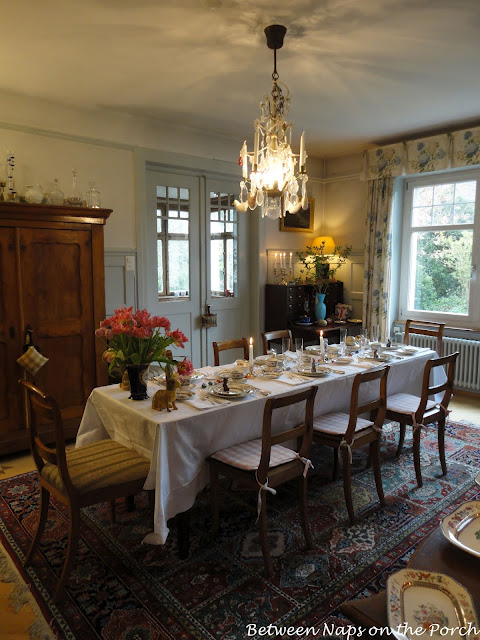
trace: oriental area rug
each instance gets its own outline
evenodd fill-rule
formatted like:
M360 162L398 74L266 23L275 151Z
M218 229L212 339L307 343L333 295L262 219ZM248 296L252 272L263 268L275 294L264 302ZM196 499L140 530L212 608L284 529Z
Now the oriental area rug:
M388 575L405 567L419 543L460 503L480 498L480 487L473 481L480 468L480 427L468 422L448 422L446 446L448 475L441 475L435 426L424 429L421 448L424 485L420 489L416 486L411 441L407 439L401 457L394 458L398 431L395 425L386 425L382 448L382 478L388 506L380 508L371 469L365 469L366 455L354 451L353 497L358 523L349 527L341 477L332 483L333 450L314 446L312 456L315 467L309 481L309 514L315 549L306 551L297 508L295 484L282 486L275 496L268 495L270 544L274 563L274 577L266 580L255 525L256 495L233 490L222 498L220 535L211 540L208 495L205 491L198 498L191 515L191 547L189 559L181 560L177 552L175 521L165 548L140 543L151 528L153 514L144 493L136 497L136 509L130 512L119 502L116 525L111 522L108 505L103 504L84 510L78 555L68 584L66 600L56 606L50 599L65 558L67 523L64 507L54 500L47 526L32 566L25 570L21 565L30 543L37 517L38 487L35 472L0 481L0 540L4 549L0 558L0 580L23 582L43 620L35 624L31 637L77 640L139 640L188 639L231 640L260 636L254 631L261 626L276 625L276 638L282 627L343 628L350 623L339 612L339 605L355 597L365 597L385 588ZM302 635L313 639L323 636Z

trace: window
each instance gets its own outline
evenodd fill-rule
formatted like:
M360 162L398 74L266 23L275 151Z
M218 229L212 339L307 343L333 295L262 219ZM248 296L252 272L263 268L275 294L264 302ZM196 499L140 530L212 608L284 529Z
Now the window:
M400 285L400 309L402 318L442 319L452 326L469 326L478 319L478 285L472 257L478 254L480 223L480 172L456 172L410 180L406 184L401 280Z
M210 192L210 252L211 274L211 295L218 297L237 296L237 273L238 227L237 212L233 204L234 195L224 193Z
M189 240L190 206L190 190L186 188L157 186L157 258L158 280L158 298L173 297L188 298L190 289L189 276Z

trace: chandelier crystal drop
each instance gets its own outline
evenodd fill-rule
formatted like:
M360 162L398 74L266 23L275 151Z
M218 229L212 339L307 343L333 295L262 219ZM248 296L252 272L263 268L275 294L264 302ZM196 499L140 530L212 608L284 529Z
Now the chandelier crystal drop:
M286 28L280 25L271 25L265 29L268 47L274 50L274 65L272 90L270 95L266 95L260 105L261 115L254 123L255 136L253 152L249 152L245 141L240 152L239 163L242 167L243 178L240 184L240 200L233 201L238 212L242 212L262 205L262 216L274 219L284 217L287 212L293 214L308 207L306 184L308 180L306 165L305 132L301 133L300 154L294 154L291 149L292 123L285 120L290 105L289 90L283 83L278 82L279 75L276 68L276 51L282 47Z

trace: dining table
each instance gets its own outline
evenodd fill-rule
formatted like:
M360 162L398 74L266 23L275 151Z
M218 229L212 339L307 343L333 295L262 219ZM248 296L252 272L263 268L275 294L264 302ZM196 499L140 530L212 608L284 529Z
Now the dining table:
M351 390L355 375L386 363L353 357L346 363L333 362L321 365L329 372L318 378L295 373L295 354L291 354L291 370L284 371L278 379L265 378L259 365L254 368L253 375L245 381L254 388L252 393L233 400L225 400L211 396L211 385L228 372L229 367L207 367L197 370L197 379L191 399L176 402L177 410L161 411L152 409L152 396L162 387L150 380L147 388L149 399L138 401L130 400L128 391L123 390L116 384L93 389L87 401L76 440L77 448L110 437L151 460L150 470L144 486L144 490L155 490L153 530L144 537L144 543L164 545L169 534L168 521L178 514L188 512L193 505L198 494L209 482L207 457L220 450L261 437L264 406L269 397L286 395L313 385L318 386L313 415L318 416L338 411L349 412ZM429 359L439 357L433 350L417 348L407 356L396 356L389 361L388 395L402 392L420 395L424 366ZM302 419L302 407L294 405L286 410L273 412L272 431L298 424ZM378 395L377 380L364 385L364 395L359 401L366 402ZM434 383L440 384L445 374L441 366L433 369Z

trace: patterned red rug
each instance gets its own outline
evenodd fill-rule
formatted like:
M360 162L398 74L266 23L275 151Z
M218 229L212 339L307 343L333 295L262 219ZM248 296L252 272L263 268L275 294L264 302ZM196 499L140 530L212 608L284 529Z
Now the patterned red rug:
M230 492L221 512L222 529L215 542L209 536L210 519L206 494L200 495L192 511L191 553L187 561L178 558L174 523L165 549L141 544L141 540L151 527L152 515L145 496L139 496L135 512L128 512L120 504L116 525L111 523L107 504L84 510L81 539L77 559L67 587L67 598L61 605L53 605L51 598L66 552L66 516L63 506L54 501L40 549L32 566L26 572L21 565L30 543L37 516L38 489L35 472L0 481L0 541L29 588L55 636L60 639L92 640L235 639L254 636L254 626L274 624L284 627L319 627L325 622L339 627L348 623L337 611L340 604L354 597L366 596L385 588L387 576L405 566L419 542L459 503L480 497L480 488L473 481L480 468L480 427L466 422L449 423L446 443L448 474L441 477L435 428L425 429L422 444L423 488L416 488L410 439L406 441L402 457L394 459L396 428L386 426L382 457L382 477L388 505L380 509L371 470L365 470L365 455L359 451L354 458L354 506L360 522L349 528L341 480L330 482L332 450L316 447L312 455L315 466L309 485L310 522L316 548L306 552L297 510L295 485L282 487L275 497L269 496L269 532L275 572L271 581L263 578L263 563L255 528L255 496L241 492Z

